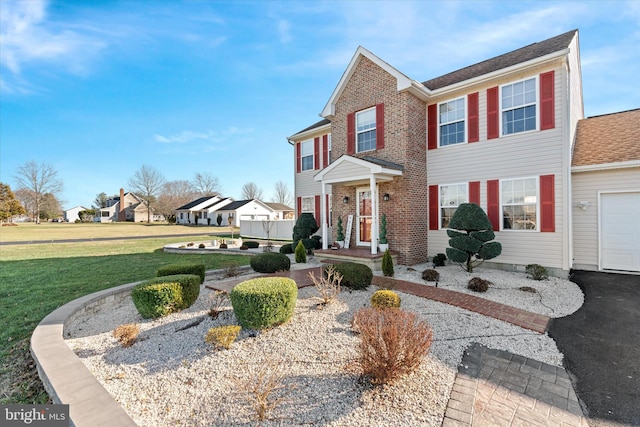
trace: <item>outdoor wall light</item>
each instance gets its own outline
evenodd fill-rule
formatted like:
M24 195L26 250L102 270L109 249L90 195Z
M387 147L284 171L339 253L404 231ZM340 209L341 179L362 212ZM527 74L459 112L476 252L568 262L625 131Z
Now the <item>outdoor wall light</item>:
M385 193L383 196L383 200L385 201L389 201L390 200L390 196L389 193Z
M346 204L350 203L349 202L349 197L347 196L346 195L343 199L343 203Z
M587 210L591 205L592 204L588 201L581 201L577 204L577 208L578 207L583 210Z

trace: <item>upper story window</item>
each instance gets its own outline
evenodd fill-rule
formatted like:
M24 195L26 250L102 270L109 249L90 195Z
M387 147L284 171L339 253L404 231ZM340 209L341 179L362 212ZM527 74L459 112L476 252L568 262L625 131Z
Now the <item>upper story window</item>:
M332 149L332 135L330 134L329 133L327 137L328 139L328 143L327 141L328 147L328 155L327 164L330 164L332 160L331 161Z
M503 215L503 230L537 230L537 216L538 186L536 177L525 178L506 180L501 180L501 204Z
M536 77L510 84L501 87L502 135L506 135L533 130L537 128L536 109L537 100Z
M440 228L442 229L447 228L455 211L460 204L468 202L468 183L462 183L460 184L440 185L439 192Z
M376 111L375 107L363 111L357 112L355 116L356 124L356 151L359 152L374 150L376 149Z
M301 170L303 171L310 170L314 169L314 140L308 140L301 143Z
M440 146L445 146L465 142L465 97L439 104L439 120Z

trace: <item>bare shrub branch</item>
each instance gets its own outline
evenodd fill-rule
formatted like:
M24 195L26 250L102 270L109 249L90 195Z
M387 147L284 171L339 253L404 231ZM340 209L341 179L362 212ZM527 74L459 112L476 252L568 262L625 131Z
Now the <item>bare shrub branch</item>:
M274 362L267 362L256 368L250 369L250 377L247 379L235 379L234 382L239 389L243 391L255 411L257 419L260 421L267 419L268 414L280 405L287 397L288 392L296 388L296 385L285 384L286 375L280 365Z
M230 303L229 296L226 292L222 291L215 291L209 294L209 307L208 315L212 318L217 318L220 313L226 310Z
M120 342L123 347L128 347L132 345L136 342L140 330L138 325L134 323L130 324L126 324L118 326L113 332L113 336Z
M323 275L318 278L313 272L309 272L309 276L312 281L322 300L324 305L328 304L338 296L341 290L341 282L343 277L340 273L336 272L334 267L330 266L326 271L326 277Z

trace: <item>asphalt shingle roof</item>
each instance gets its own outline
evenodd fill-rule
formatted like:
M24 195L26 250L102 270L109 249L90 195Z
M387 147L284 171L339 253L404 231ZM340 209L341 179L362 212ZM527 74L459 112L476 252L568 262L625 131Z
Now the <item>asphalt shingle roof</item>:
M212 196L208 196L206 197L202 197L195 200L176 209L177 210L186 210L198 205L206 201L207 200L212 198Z

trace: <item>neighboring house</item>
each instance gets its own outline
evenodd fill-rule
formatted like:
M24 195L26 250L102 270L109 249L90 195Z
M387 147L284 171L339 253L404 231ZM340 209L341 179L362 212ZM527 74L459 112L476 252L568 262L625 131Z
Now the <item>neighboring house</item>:
M222 198L216 195L217 196L210 196L202 197L176 209L176 224L213 225L217 225L217 213L214 214L215 211L233 202L233 199L229 198Z
M412 79L362 47L358 48L321 114L324 119L288 138L294 146L296 213L313 212L321 226L323 247L336 237L333 225L339 215L345 224L349 215L354 216L351 246L370 247L372 255L378 253L379 217L386 213L389 244L401 264L410 265L425 262L448 247L447 225L457 206L465 202L476 203L486 211L503 250L501 255L488 263L498 268L521 269L532 263L541 264L558 276L567 276L573 266L571 170L572 149L578 123L583 117L583 106L578 31L574 30L421 83ZM626 175L617 182L634 182L633 175ZM634 185L616 186L624 190L638 186L637 177ZM609 136L599 144L610 144Z
M240 220L258 220L274 218L274 210L259 200L254 199L247 200L233 201L215 212L216 217L219 213L223 219L221 225L226 226L230 224L235 227L240 227Z
M146 222L148 219L148 211L143 199L130 192L125 193L123 189L120 189L120 196L115 196L106 200L106 207L100 209L98 214L94 219L95 222L121 222L125 221L134 222ZM153 213L153 208L151 208L151 217L152 221L164 221L164 216Z
M80 219L79 214L79 212L87 210L88 209L82 206L76 206L63 212L63 217L65 222L74 223L75 221Z
M295 210L292 208L284 204L271 202L264 202L264 204L271 208L273 211L272 219L277 220L291 220L295 219Z
M578 123L572 166L573 246L574 268L589 270L613 270L640 271L640 109L593 117L582 120Z

